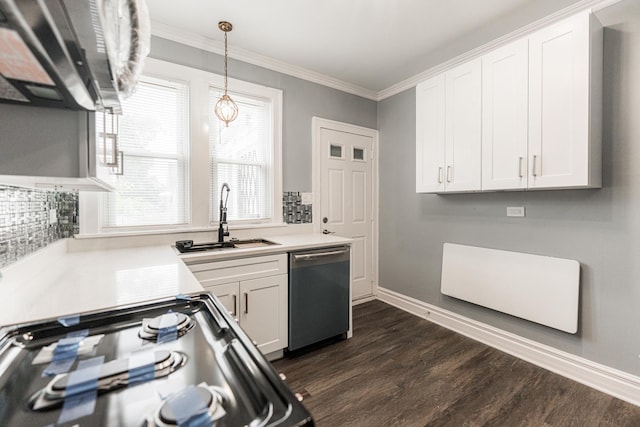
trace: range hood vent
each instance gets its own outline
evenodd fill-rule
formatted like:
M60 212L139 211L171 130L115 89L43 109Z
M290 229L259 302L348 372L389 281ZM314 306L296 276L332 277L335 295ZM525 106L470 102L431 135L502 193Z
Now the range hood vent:
M142 61L149 48L149 22L147 10L143 0L0 0L0 101L18 104L70 109L75 110L108 110L119 113L121 95L130 93L142 67Z

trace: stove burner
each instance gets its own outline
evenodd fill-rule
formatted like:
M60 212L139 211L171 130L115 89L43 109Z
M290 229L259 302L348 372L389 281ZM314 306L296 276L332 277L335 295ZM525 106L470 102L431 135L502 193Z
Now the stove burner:
M211 421L214 422L223 417L226 413L223 406L225 400L223 396L224 392L216 387L209 386L205 383L202 383L197 386L193 387L196 394L194 397L199 398L207 408L207 412ZM174 413L176 400L181 396L178 395L187 389L183 389L168 398L157 411L153 419L147 419L146 424L147 427L170 427L179 425L178 416Z
M149 319L143 320L143 324L141 329L138 334L140 338L151 341L162 341L162 338L172 334L177 338L184 335L195 325L195 321L189 316L179 312L177 313L168 313Z
M166 376L185 365L187 361L187 356L181 352L163 350L152 353L153 361L146 369L130 370L130 359L116 359L101 366L99 376L97 380L97 392L101 394L144 381L148 381ZM69 380L69 374L61 374L54 377L45 388L35 393L29 400L29 406L33 411L47 410L60 407L66 398L74 396L68 393L67 385Z

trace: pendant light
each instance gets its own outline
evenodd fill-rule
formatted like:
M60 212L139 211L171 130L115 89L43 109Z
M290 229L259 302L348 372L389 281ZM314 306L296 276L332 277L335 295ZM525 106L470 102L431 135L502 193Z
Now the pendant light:
M227 91L227 63L228 59L227 40L227 33L233 29L232 24L226 21L220 21L218 24L219 29L224 32L224 45L225 49L224 60L224 93L215 106L215 115L228 126L231 121L235 120L238 114L238 107L228 94Z

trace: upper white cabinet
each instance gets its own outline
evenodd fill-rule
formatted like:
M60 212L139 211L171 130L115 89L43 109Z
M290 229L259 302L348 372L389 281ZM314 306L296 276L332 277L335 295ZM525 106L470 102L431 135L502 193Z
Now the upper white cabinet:
M601 25L593 16L585 12L535 33L529 37L530 60L529 71L529 188L601 187L601 103L603 38Z
M6 104L1 104L0 109L0 123L2 147L0 158L0 184L38 187L55 187L60 189L94 191L105 191L113 188L103 179L110 171L101 164L97 144L95 125L95 113L72 111L56 108L46 108Z
M462 65L422 83L417 87L416 150L416 192L452 192L481 190L480 164L478 160L481 148L481 64L479 59Z
M442 74L418 84L416 90L416 192L440 192L445 190L444 178L445 158L445 76Z
M588 188L601 186L601 99L602 77L602 27L589 12L583 12L488 53L480 58L457 67L418 85L416 95L416 192L478 191L568 188Z
M482 188L486 190L509 189L527 189L528 125L528 39L522 39L489 53L482 58L483 76L482 125Z

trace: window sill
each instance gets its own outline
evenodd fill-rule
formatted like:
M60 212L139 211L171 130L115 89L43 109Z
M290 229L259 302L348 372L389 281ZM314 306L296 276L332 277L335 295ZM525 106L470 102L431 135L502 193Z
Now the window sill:
M114 231L99 233L90 233L78 234L73 237L76 239L91 239L117 237L138 236L167 235L165 234L180 234L198 232L217 232L217 226L212 226L210 227L173 228L169 229L139 230ZM229 225L229 231L248 230L270 229L277 228L285 228L290 225L286 223L281 222L279 223L247 224Z

